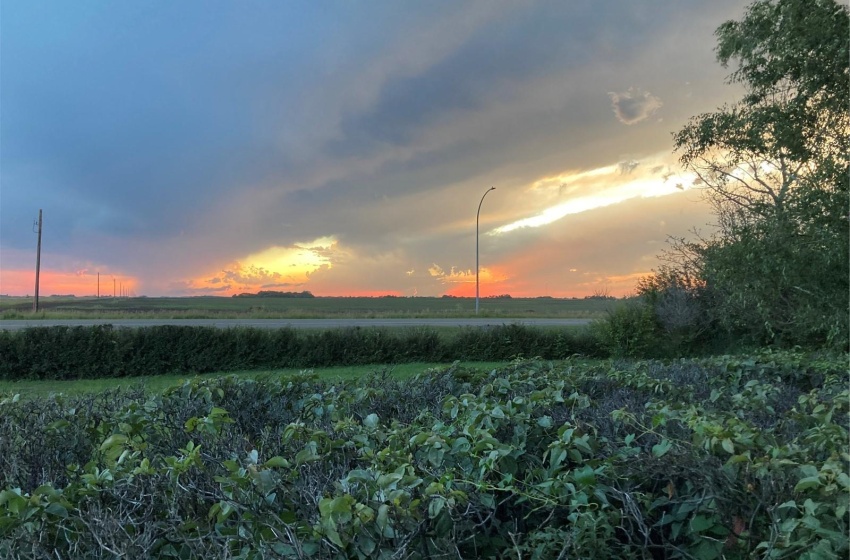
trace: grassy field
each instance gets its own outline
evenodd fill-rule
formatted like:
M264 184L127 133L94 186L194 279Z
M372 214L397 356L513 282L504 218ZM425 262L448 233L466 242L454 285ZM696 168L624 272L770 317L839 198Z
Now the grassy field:
M244 298L216 297L174 297L100 298L46 297L40 299L41 312L32 314L32 298L0 296L0 319L63 318L286 318L445 318L475 316L475 298L327 297L305 298L262 297ZM542 297L538 298L481 298L479 316L499 318L595 318L603 316L617 300L606 298L565 299Z
M52 394L79 395L102 392L107 390L141 385L150 393L160 392L169 387L179 385L185 380L195 378L205 380L231 375L249 379L287 377L312 371L323 380L351 380L360 378L375 372L387 371L391 377L398 379L408 379L429 369L446 367L451 364L423 363L419 362L393 365L348 366L324 368L313 370L287 369L229 372L217 372L200 375L159 375L140 377L67 380L36 380L10 381L0 380L0 397L18 395L23 399L47 397ZM504 366L504 362L460 362L461 367L484 371L489 371L495 368Z

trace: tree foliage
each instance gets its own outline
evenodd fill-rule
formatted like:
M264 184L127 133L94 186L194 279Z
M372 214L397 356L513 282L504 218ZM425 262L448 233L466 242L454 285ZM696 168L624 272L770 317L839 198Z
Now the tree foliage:
M657 299L683 284L691 305L710 318L717 331L753 343L819 344L847 342L850 285L848 181L850 169L850 20L847 7L832 0L758 0L748 7L742 20L726 22L716 29L718 61L725 67L734 66L728 81L745 86L745 95L739 102L693 117L673 138L682 166L695 173L716 215L718 230L714 236L694 242L675 241L659 274L643 283L638 290Z

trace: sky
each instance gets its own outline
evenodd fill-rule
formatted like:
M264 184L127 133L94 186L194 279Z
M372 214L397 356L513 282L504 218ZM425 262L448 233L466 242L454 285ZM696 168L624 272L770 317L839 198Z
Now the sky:
M154 296L229 295L260 290L309 291L318 296L474 296L477 238L481 295L576 297L631 294L639 278L652 272L668 237L710 231L712 218L692 176L678 166L671 136L693 116L713 110L742 96L715 59L715 29L726 20L740 19L748 2L736 0L643 0L351 2L341 0L276 2L90 2L10 0L0 4L0 294L27 295L34 291L37 236L33 224L43 209L40 294L94 295L119 293Z

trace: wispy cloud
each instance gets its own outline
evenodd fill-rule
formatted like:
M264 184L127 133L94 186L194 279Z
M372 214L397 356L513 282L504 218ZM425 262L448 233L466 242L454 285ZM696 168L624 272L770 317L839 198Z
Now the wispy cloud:
M547 198L542 201L546 207L541 211L533 215L519 219L489 231L489 235L505 234L519 229L541 227L559 220L567 216L602 208L637 198L664 196L686 189L681 182L671 183L668 176L659 176L659 171L667 167L655 163L657 156L647 159L647 164L636 160L628 160L618 164L571 174L567 173L557 177L535 182L530 191L540 191L541 185L559 183L559 193L569 186L570 194L565 201L561 201L551 204ZM637 172L639 168L645 169L643 173Z

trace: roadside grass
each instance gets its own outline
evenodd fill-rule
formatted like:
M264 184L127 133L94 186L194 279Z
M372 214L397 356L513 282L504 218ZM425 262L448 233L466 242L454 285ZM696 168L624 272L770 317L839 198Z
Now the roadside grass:
M446 363L421 363L383 364L333 367L314 369L285 369L224 372L190 375L181 374L134 377L88 379L70 380L40 380L0 381L0 397L18 395L23 399L47 397L54 394L77 395L102 392L108 390L142 385L147 393L161 392L170 387L182 384L186 380L197 378L205 380L232 375L242 378L253 379L275 377L288 377L300 374L313 373L323 379L334 380L351 380L371 374L386 371L395 379L409 379L432 368L446 368L452 364ZM488 371L503 366L505 362L458 362L461 367L483 371Z

